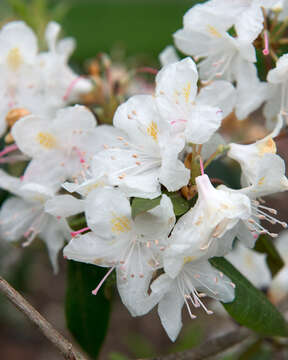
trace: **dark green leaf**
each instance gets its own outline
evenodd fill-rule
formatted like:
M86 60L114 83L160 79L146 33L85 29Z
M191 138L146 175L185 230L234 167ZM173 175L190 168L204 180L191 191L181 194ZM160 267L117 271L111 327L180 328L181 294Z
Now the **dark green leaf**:
M259 237L257 241L254 249L258 252L267 254L267 256L266 261L269 268L272 276L274 277L281 269L284 265L284 262L281 257L277 249L268 235L263 234Z
M182 197L180 193L178 192L165 192L165 194L169 197L172 202L175 215L178 216L182 215L188 211L190 207L189 201Z
M247 327L262 335L277 336L288 336L288 330L287 325L281 313L272 305L261 291L257 289L237 270L233 266L233 265L223 258L214 258L210 260L211 264L222 272L231 279L232 282L236 285L235 296L235 300L230 303L222 303L227 311L238 323Z
M108 325L110 309L110 302L105 295L103 286L95 297L91 292L94 289L104 276L107 270L93 265L72 261L68 261L68 280L66 298L66 316L67 326L75 338L85 351L95 360L98 354L105 337Z
M152 199L147 199L139 198L135 197L132 201L132 217L134 218L139 214L152 209L160 204L161 196L160 196L156 198L151 200Z

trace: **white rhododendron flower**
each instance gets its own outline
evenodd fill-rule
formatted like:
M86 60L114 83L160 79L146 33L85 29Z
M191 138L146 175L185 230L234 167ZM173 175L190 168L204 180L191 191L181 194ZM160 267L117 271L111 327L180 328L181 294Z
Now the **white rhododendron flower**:
M0 236L7 241L17 241L26 238L24 246L28 245L38 236L44 241L47 247L52 265L56 273L58 269L57 257L60 250L63 247L65 240L69 240L70 230L67 224L64 220L52 216L45 212L44 208L47 201L55 196L55 192L50 188L40 183L27 182L11 176L0 170L0 187L9 191L16 196L9 198L2 207L0 213Z
M154 198L160 195L160 184L162 184L170 191L174 191L179 189L188 183L189 177L189 172L178 158L179 154L183 149L185 145L185 139L180 135L172 135L170 131L170 125L160 117L156 107L155 100L152 96L147 95L131 96L131 98L117 109L113 122L115 127L123 132L122 136L118 137L119 146L106 147L106 149L100 152L95 155L95 171L101 176L107 175L109 184L119 186L127 195L148 198Z
M1 94L2 99L0 123L0 133L3 134L6 128L6 123L9 118L9 112L17 110L25 110L25 114L30 113L40 116L53 116L58 109L65 106L68 103L77 100L80 94L90 91L92 87L91 83L87 80L82 78L78 80L78 78L67 65L67 61L74 47L71 39L65 39L56 44L56 38L60 30L60 26L53 22L48 24L46 32L46 36L49 47L48 52L39 54L36 35L23 21L16 21L7 24L0 30L0 52ZM20 118L21 112L18 113Z
M221 240L222 236L236 225L240 219L245 220L249 218L251 213L250 204L248 197L242 194L234 193L216 189L212 185L207 175L203 175L196 178L198 194L198 199L194 207L190 210L178 220L175 227L172 232L169 246L165 252L164 257L164 266L165 270L171 277L175 277L186 262L192 262L201 259L206 259L213 256L224 256L227 246L226 242Z
M63 181L68 177L77 176L85 168L85 164L90 161L94 152L100 147L94 132L96 125L96 121L94 116L85 106L75 105L75 106L62 109L57 112L56 116L52 121L32 115L27 116L19 120L13 127L12 134L19 149L25 154L32 158L25 175L23 176L28 176L32 172L39 172L43 161L49 159L53 171L59 170L62 176L59 181ZM45 179L45 174L40 175Z
M234 298L234 291L235 285L223 273L218 271L210 265L208 261L200 261L202 262L190 263L185 264L181 271L175 279L171 278L166 274L161 275L151 284L152 296L162 296L158 306L158 313L164 328L171 340L175 341L182 327L182 318L181 314L184 303L192 320L197 317L191 311L190 306L201 307L205 310L208 315L214 313L207 309L202 300L202 296L208 296L224 302L231 302Z
M156 303L148 294L149 283L155 270L162 266L162 255L167 245L168 236L175 223L175 217L171 201L167 196L163 195L159 206L151 210L136 216L134 220L131 215L131 208L128 200L125 195L116 189L102 188L92 191L87 198L85 211L88 227L93 231L74 237L64 249L64 254L67 258L106 267L116 268L117 274L117 286L123 302L134 316L143 314L149 311Z
M217 131L220 126L223 115L223 110L216 106L221 104L224 108L228 107L229 111L225 111L225 115L232 111L233 107L234 89L230 83L222 81L218 83L218 87L215 92L211 87L209 92L205 88L200 91L199 96L197 96L197 88L198 74L196 66L191 58L186 58L178 62L170 64L161 69L156 78L156 87L155 91L157 107L161 116L171 124L171 130L174 132L183 132L187 141L196 144L202 144L208 141L213 134ZM216 91L222 94L222 98L215 98Z

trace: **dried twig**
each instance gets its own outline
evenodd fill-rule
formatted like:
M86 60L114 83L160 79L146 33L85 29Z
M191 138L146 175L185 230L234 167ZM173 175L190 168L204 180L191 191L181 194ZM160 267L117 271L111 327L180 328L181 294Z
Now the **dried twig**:
M29 320L33 322L53 345L57 347L62 354L64 359L71 360L87 360L87 358L73 348L73 345L58 332L35 308L21 295L6 281L0 276L0 291L6 297L23 313L27 316Z

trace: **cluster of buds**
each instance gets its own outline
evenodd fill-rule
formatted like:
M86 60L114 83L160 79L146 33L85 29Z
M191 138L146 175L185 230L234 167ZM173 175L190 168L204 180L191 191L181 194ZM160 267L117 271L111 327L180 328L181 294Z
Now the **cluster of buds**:
M175 33L175 45L183 52L192 56L179 60L174 49L170 47L161 54L163 68L156 74L154 94L132 96L118 107L113 117L113 125L101 124L87 107L80 105L65 107L68 102L76 102L80 94L92 90L89 81L75 75L66 65L73 46L72 39L56 40L60 27L54 23L49 24L46 33L49 51L38 54L34 35L26 25L18 22L6 25L0 34L0 64L5 70L5 92L1 119L10 119L9 141L15 141L1 152L2 163L27 159L28 164L20 179L0 170L0 186L15 195L4 202L0 212L0 237L8 241L17 241L24 237L24 246L29 245L37 235L45 241L54 270L57 271L57 255L64 245L64 258L108 268L107 274L92 292L95 296L108 276L115 270L119 294L124 304L133 316L144 315L157 305L162 324L171 340L176 339L182 326L181 311L184 304L191 318L196 318L191 307L202 307L207 314L212 314L202 299L206 296L225 302L234 301L235 285L229 278L210 264L209 259L216 256L225 256L230 253L236 236L246 247L253 248L260 233L278 237L267 224L279 224L286 229L286 223L277 218L277 211L266 205L262 197L288 189L284 162L276 153L275 137L279 135L286 117L288 65L286 55L281 56L275 67L267 73L268 82L260 81L257 74L254 42L263 34L264 46L263 56L270 55L268 23L277 21L274 8L278 1L246 0L242 1L211 0L190 9L184 18L184 27ZM219 132L223 120L234 111L240 121L265 102L264 110L270 133L254 143L246 145L227 142ZM242 173L240 189L233 189L208 176L210 164L224 156L239 163ZM188 207L185 213L175 214L172 196L176 194L187 201ZM135 198L145 199L149 204L147 211L133 212ZM83 220L83 228L72 232L70 219L75 216Z

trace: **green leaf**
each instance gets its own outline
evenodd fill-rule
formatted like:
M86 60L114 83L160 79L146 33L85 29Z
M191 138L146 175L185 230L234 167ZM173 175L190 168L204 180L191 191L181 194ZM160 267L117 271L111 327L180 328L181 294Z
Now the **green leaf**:
M189 201L182 197L180 193L178 192L165 192L165 194L169 197L172 202L175 215L178 216L182 215L187 212L190 208L190 204Z
M110 307L110 302L105 295L103 286L95 297L91 292L94 289L104 276L108 269L101 268L94 265L72 261L68 261L68 280L66 298L66 316L67 326L77 341L88 354L94 359L96 359L105 337L109 321Z
M266 261L271 273L272 277L274 277L282 268L285 265L283 260L277 249L268 235L262 234L264 235L259 236L254 249L258 252L267 254Z
M232 282L236 285L234 302L228 303L223 303L223 305L227 311L238 323L247 327L262 335L275 336L288 336L288 327L282 315L269 301L261 291L257 289L237 270L233 266L233 265L223 258L214 258L210 260L211 264L230 278Z
M161 196L158 197L154 199L147 199L139 198L135 197L132 201L132 217L134 218L139 214L147 211L152 209L160 204Z

